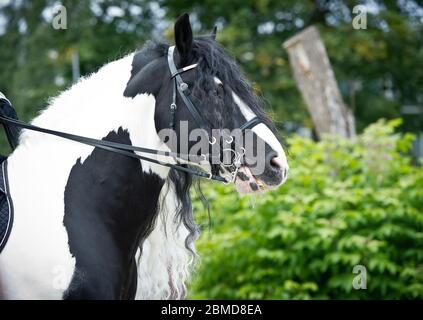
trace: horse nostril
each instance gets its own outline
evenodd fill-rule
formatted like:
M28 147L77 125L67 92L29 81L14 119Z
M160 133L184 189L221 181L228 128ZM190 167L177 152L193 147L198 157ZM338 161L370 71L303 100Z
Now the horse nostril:
M270 162L272 166L278 169L283 169L284 167L284 163L282 159L280 157L276 156L272 158Z

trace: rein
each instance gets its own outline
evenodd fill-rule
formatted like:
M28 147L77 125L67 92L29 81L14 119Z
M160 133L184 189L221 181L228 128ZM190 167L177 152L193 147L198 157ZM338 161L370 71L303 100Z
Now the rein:
M195 155L186 155L178 153L152 149L103 140L96 139L63 132L35 126L2 114L0 114L0 121L8 130L8 126L17 127L47 134L99 148L125 156L153 163L164 166L183 172L211 180L227 183L232 183L235 179L243 157L246 150L240 153L232 149L224 149L233 152L234 158L231 164L227 165L221 165L222 169L230 174L230 179L209 172L180 165L161 161L135 153L136 152L181 159L188 159L192 162L199 165L201 161L207 160L211 157L203 154L201 156ZM175 130L175 117L177 109L176 99L179 92L179 94L198 127L207 131L212 127L201 115L198 109L187 95L189 91L188 85L182 79L181 74L192 69L196 68L198 64L193 64L177 70L173 57L175 47L171 46L168 50L167 61L171 73L171 77L174 81L174 85L170 110L171 119L169 124L171 129ZM262 122L258 117L254 117L242 125L240 129L244 131L257 125ZM11 106L10 102L4 95L0 94L0 99ZM210 145L214 145L217 139L213 137L212 141L208 141ZM191 161L192 158L201 158L197 161ZM231 135L229 143L233 141L233 137ZM12 144L10 144L13 150L16 147Z
M151 158L139 155L133 152L138 152L158 155L170 157L181 157L181 155L177 153L158 150L135 146L114 142L86 137L48 129L36 126L14 119L1 115L0 116L0 122L25 129L44 133L60 137L69 140L96 147L130 157L154 163L201 177L221 182L228 182L225 178L207 172L170 163L163 162L156 159Z

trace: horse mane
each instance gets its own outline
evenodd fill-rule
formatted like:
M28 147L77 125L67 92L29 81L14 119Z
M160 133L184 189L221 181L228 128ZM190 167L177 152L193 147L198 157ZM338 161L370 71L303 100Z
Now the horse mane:
M194 38L193 48L192 52L194 57L194 62L198 62L198 77L192 90L193 95L200 101L208 101L213 98L213 93L216 85L213 78L217 77L225 85L230 84L230 89L240 97L251 109L262 122L275 132L277 131L271 120L264 111L264 99L256 93L251 83L246 79L234 57L224 48L212 38L208 36ZM228 128L235 128L238 124L227 122L232 120L238 106L234 104L230 95L225 95L227 98L223 103L219 112L222 116L221 121L216 123L216 112L209 114L206 111L205 116L209 122L214 124L219 127ZM213 104L216 105L216 100L213 100Z
M213 92L215 91L216 87L214 80L215 77L219 78L223 84L230 84L230 88L246 103L261 121L276 134L276 129L273 123L264 110L264 99L256 93L251 84L242 73L240 68L234 57L222 46L209 36L194 37L192 52L192 60L188 63L197 63L198 77L191 91L192 95L200 101L205 102L214 99L211 104L216 105ZM150 61L153 59L166 56L169 45L165 43L152 41L150 40L138 51L133 66L133 70L139 70ZM227 122L233 119L232 115L237 107L232 101L225 100L221 104L217 103L217 107L220 108L219 112L208 110L203 110L202 116L217 127L232 128L233 124Z

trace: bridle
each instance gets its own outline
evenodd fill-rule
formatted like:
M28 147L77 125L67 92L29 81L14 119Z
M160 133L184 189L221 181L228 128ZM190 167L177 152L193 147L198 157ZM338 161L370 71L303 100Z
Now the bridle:
M162 161L141 155L137 154L136 152L166 157L170 157L176 160L181 159L190 159L190 163L199 164L203 161L210 159L210 155L187 155L175 152L158 150L109 141L96 139L49 129L40 127L0 114L0 122L6 126L11 126L43 133L52 135L109 151L129 157L168 167L172 169L211 180L227 183L233 182L242 163L242 160L245 154L245 150L238 152L231 148L225 149L233 153L233 158L230 164L221 165L222 171L230 173L230 178L228 179L219 175L194 168L172 163ZM179 94L197 126L207 132L211 130L212 126L204 119L196 106L194 105L189 97L189 87L182 79L181 74L192 69L196 68L198 64L194 64L178 69L177 69L173 59L175 46L171 46L168 50L167 60L168 64L174 84L172 100L170 107L170 121L169 126L173 131L175 128L175 117L177 109L177 92ZM239 129L243 132L248 129L250 129L262 122L258 117L254 117L243 124ZM11 105L5 96L0 93L0 100ZM217 142L216 138L212 137L211 146ZM233 137L229 135L229 143L233 142ZM14 149L14 145L10 145Z
M171 79L173 79L173 86L172 101L170 105L170 117L171 119L169 125L172 130L175 130L175 117L177 109L176 98L178 93L192 117L197 126L209 133L212 125L202 117L200 112L190 98L189 99L190 92L188 84L184 82L181 76L184 73L197 67L199 63L192 64L179 69L177 69L174 59L174 54L175 46L170 46L168 49L167 60L171 75ZM222 152L228 151L233 154L232 160L230 164L222 164L220 165L223 172L228 172L231 177L224 182L229 183L234 182L238 171L241 166L243 158L245 154L245 149L241 148L241 153L232 148L226 148L222 150ZM263 122L256 116L246 122L238 129L242 132L248 129L250 129ZM234 136L228 136L229 140L225 140L227 144L231 144L234 140ZM212 135L212 139L208 144L213 145L217 142L216 138ZM201 155L204 159L208 159L207 155Z
M168 64L171 74L171 78L174 79L173 93L172 96L172 102L170 106L171 117L170 126L173 129L175 129L175 113L177 108L176 101L176 91L178 92L182 99L185 105L199 128L206 130L210 129L211 125L202 117L198 109L192 102L188 96L189 92L189 88L187 84L182 80L181 74L182 74L197 67L199 63L192 64L188 66L178 69L176 67L173 56L175 47L171 46L168 50L167 58ZM242 131L252 128L262 122L258 117L254 117L248 121L243 124L239 129ZM217 141L213 140L213 144Z

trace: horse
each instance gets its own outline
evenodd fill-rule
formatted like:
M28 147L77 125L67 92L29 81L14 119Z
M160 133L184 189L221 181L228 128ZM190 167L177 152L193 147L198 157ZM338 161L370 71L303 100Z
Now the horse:
M239 193L258 193L279 187L287 179L288 163L284 150L276 135L276 129L264 110L261 98L256 94L231 55L216 42L216 33L194 37L188 14L182 14L174 24L174 46L159 42L149 41L139 50L103 66L96 72L81 79L49 102L48 106L20 132L18 145L6 160L8 193L13 204L13 224L8 240L0 256L0 298L5 299L184 299L187 294L187 283L194 268L197 254L194 243L200 233L194 219L189 191L196 175L233 184ZM251 131L254 143L250 147L243 145L242 152L229 152L237 157L237 164L224 168L205 156L197 165L201 170L194 170L190 162L183 159L179 145L187 139L180 132L185 123L189 132L209 126L219 129L240 129ZM254 172L254 166L243 159L250 149L257 149L260 141L264 146L260 155L265 161L261 172ZM176 129L176 147L158 133L167 129ZM142 157L140 150L155 150L150 159ZM209 149L217 139L208 139ZM162 158L173 154L171 162ZM233 139L225 138L230 146ZM189 148L196 144L190 140Z

